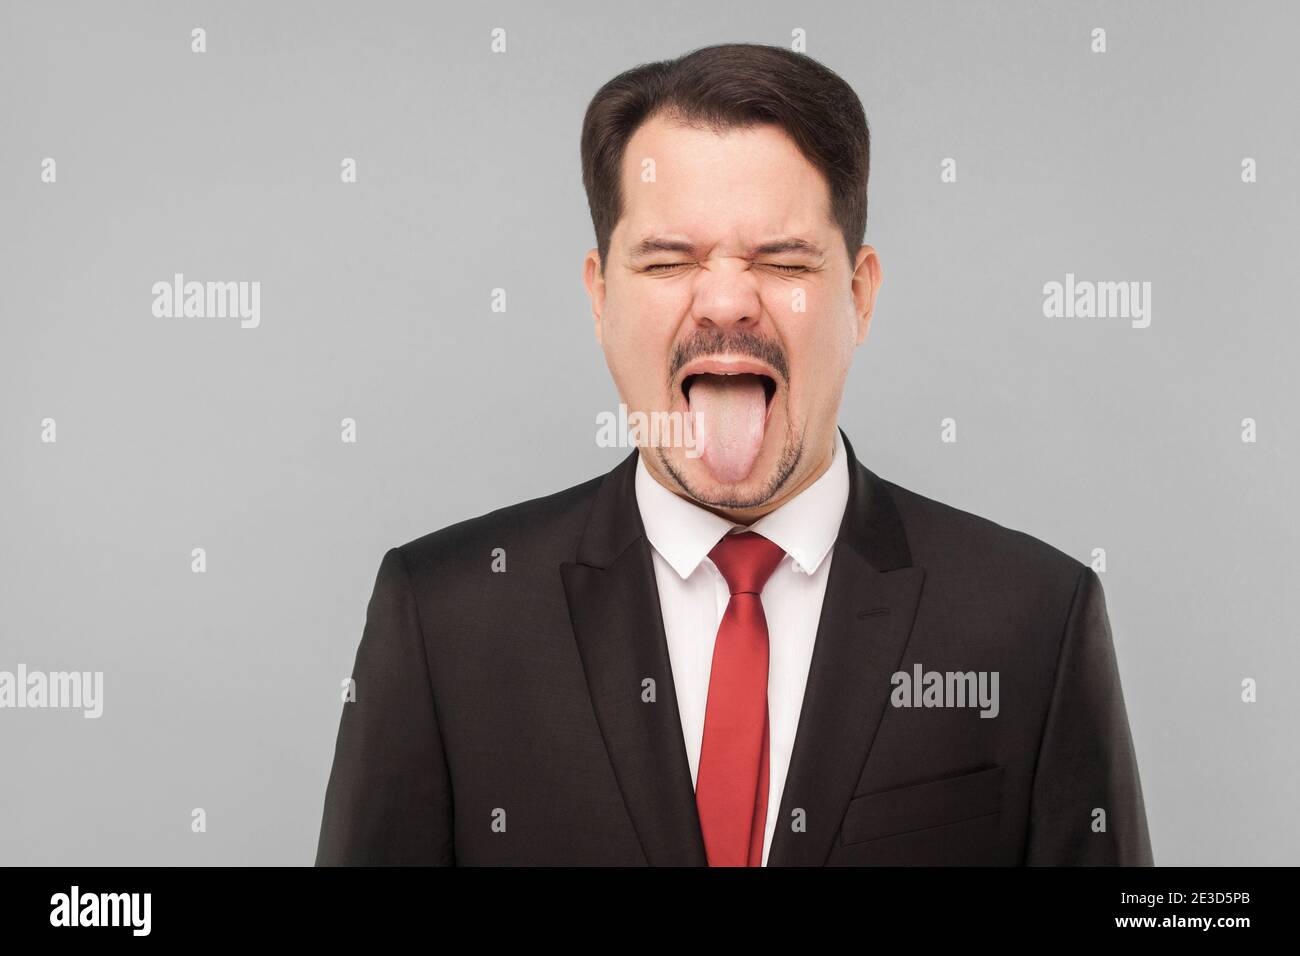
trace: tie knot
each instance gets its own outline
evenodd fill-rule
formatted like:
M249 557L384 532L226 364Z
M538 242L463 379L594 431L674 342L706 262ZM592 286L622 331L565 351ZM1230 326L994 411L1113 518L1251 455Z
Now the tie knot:
M755 532L748 531L740 533L725 535L708 554L727 582L731 594L749 593L760 594L765 583L781 562L786 552L770 540Z

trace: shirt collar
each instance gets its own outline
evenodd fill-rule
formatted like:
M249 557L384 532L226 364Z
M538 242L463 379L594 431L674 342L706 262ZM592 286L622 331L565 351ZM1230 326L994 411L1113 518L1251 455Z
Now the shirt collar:
M756 531L771 540L790 555L797 569L809 575L815 573L835 542L848 499L849 481L846 454L840 433L836 427L831 465L817 480L793 498L747 527L715 514L671 492L650 475L639 452L635 480L637 502L648 541L682 579L688 578L721 538L733 529Z

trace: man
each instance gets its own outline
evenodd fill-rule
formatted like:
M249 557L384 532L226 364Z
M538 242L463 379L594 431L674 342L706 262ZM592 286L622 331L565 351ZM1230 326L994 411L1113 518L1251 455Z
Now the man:
M603 86L589 106L582 133L583 172L598 243L584 263L596 334L621 397L632 412L687 415L700 426L692 441L645 443L608 474L556 494L492 512L389 550L381 564L355 666L356 700L345 704L320 835L317 864L853 865L858 864L1151 864L1144 807L1100 582L1093 570L1042 542L905 490L864 468L836 420L853 351L866 337L882 275L876 251L864 244L869 147L863 107L843 79L802 54L756 45L722 45L628 71Z

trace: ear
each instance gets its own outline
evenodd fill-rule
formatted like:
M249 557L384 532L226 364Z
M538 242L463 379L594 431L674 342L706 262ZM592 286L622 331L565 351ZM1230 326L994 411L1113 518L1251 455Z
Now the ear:
M603 344L602 318L605 293L605 282L598 250L592 248L586 255L584 262L583 278L584 284L591 300L595 334L598 344Z
M853 274L851 280L851 290L855 305L855 312L857 319L857 344L861 344L866 338L873 313L877 295L882 279L882 272L878 256L870 245L862 245L855 256Z

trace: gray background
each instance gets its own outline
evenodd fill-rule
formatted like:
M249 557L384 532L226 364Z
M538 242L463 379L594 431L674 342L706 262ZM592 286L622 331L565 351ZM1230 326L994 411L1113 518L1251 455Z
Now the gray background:
M600 83L633 64L728 40L787 44L793 27L807 30L808 52L843 75L862 96L874 137L868 239L881 254L885 278L871 332L848 382L841 422L868 467L910 488L1042 538L1081 559L1107 548L1106 588L1158 864L1297 863L1297 547L1297 201L1296 6L1283 3L1004 3L488 4L467 11L415 3L5 3L0 14L0 669L105 671L105 712L0 710L0 862L48 864L311 863L341 704L375 574L385 549L458 520L571 485L615 466L626 451L595 447L595 415L619 402L592 334L580 260L594 242L578 171L581 113ZM192 279L262 281L262 327L241 330L237 319L154 319L150 286L179 270ZM1153 318L1147 330L1120 319L1045 320L1041 287L1069 272L1082 279L1151 281ZM1239 702L1242 677L1259 680L1259 703ZM358 420L358 444L339 442L340 418ZM957 418L959 443L939 442L939 421ZM359 183L339 183L344 156L358 159ZM208 53L188 52L192 27L208 30ZM1240 183L1243 156L1258 159L1259 183ZM957 158L958 183L939 183L939 162ZM208 573L190 573L191 548L207 548ZM1090 29L1107 28L1109 52L1090 52ZM43 417L58 420L58 444L39 442ZM39 182L44 156L58 160L58 184ZM1240 420L1259 421L1258 444L1240 442ZM508 289L508 313L489 311L492 288ZM489 53L489 32L508 30L508 52ZM207 833L190 832L191 808L207 810Z

